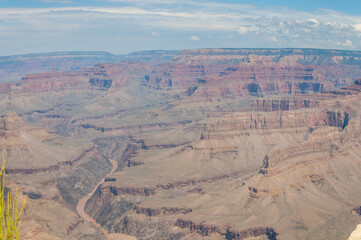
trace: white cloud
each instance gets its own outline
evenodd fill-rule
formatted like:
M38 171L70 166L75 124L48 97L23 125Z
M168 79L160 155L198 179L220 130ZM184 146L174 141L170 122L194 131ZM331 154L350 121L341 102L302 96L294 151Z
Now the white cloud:
M315 26L319 26L320 24L318 20L316 19L315 19L311 18L313 19L308 19L308 23L309 23Z
M192 36L188 39L194 41L198 41L201 39L197 36Z
M359 32L361 32L361 23L358 23L354 25L354 29Z
M159 36L161 34L158 32L151 32L151 35L154 36Z
M271 36L270 38L269 36L269 40L273 42L277 42L278 41L276 37L275 36Z
M348 39L344 42L338 42L336 43L337 45L347 47L351 47L353 45L351 41Z
M260 29L259 28L259 27L247 25L248 26L242 26L238 29L238 33L241 34L246 34L250 32L258 33Z
M248 28L243 26L239 28L238 31L240 34L247 34L248 32Z

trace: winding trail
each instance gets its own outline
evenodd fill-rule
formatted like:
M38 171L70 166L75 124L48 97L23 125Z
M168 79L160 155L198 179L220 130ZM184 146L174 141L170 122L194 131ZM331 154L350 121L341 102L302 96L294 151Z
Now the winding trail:
M101 180L95 187L91 193L90 193L85 197L79 200L78 204L77 205L77 211L80 216L87 221L90 222L96 227L102 231L106 238L108 238L108 231L102 227L99 223L97 223L95 219L89 216L85 211L85 206L87 202L90 198L95 192L99 186L105 182L105 177L101 179ZM108 173L110 174L114 172L118 166L117 162L111 159L108 160L112 163L112 168L110 172Z

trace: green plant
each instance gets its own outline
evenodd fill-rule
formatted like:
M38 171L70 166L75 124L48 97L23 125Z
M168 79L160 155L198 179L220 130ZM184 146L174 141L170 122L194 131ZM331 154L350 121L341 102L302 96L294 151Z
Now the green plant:
M25 205L26 197L19 211L18 202L18 190L16 187L15 197L9 192L11 191L6 191L5 186L5 165L4 154L2 154L3 159L3 163L0 172L1 187L0 188L0 240L18 240L20 236L20 227L21 221L19 220L24 207Z

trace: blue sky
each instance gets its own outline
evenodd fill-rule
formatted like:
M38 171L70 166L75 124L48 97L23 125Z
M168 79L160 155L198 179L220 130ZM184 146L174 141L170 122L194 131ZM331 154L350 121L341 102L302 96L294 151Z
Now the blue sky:
M277 48L289 47L306 48L323 48L361 50L361 0L332 1L320 0L245 0L241 1L227 0L215 0L211 1L191 0L72 0L0 0L0 55L7 55L40 52L83 50L107 51L117 54L127 53L135 51L161 49L180 49L209 47L230 48L260 48L264 47Z

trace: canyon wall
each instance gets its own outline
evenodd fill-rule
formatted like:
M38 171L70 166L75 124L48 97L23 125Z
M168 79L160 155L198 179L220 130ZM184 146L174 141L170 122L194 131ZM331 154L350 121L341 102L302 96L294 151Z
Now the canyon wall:
M145 52L126 57L117 63L102 63L73 71L54 71L27 75L18 81L0 84L0 108L3 116L0 120L0 147L8 160L7 175L20 185L24 194L32 198L29 214L35 230L63 239L104 239L100 229L80 217L74 209L78 202L101 182L85 206L86 213L112 234L129 234L141 239L340 239L347 237L357 222L357 209L351 214L361 196L359 189L361 116L359 108L361 84L360 52L305 49L198 49L179 52ZM117 162L117 168L111 172L110 160Z

